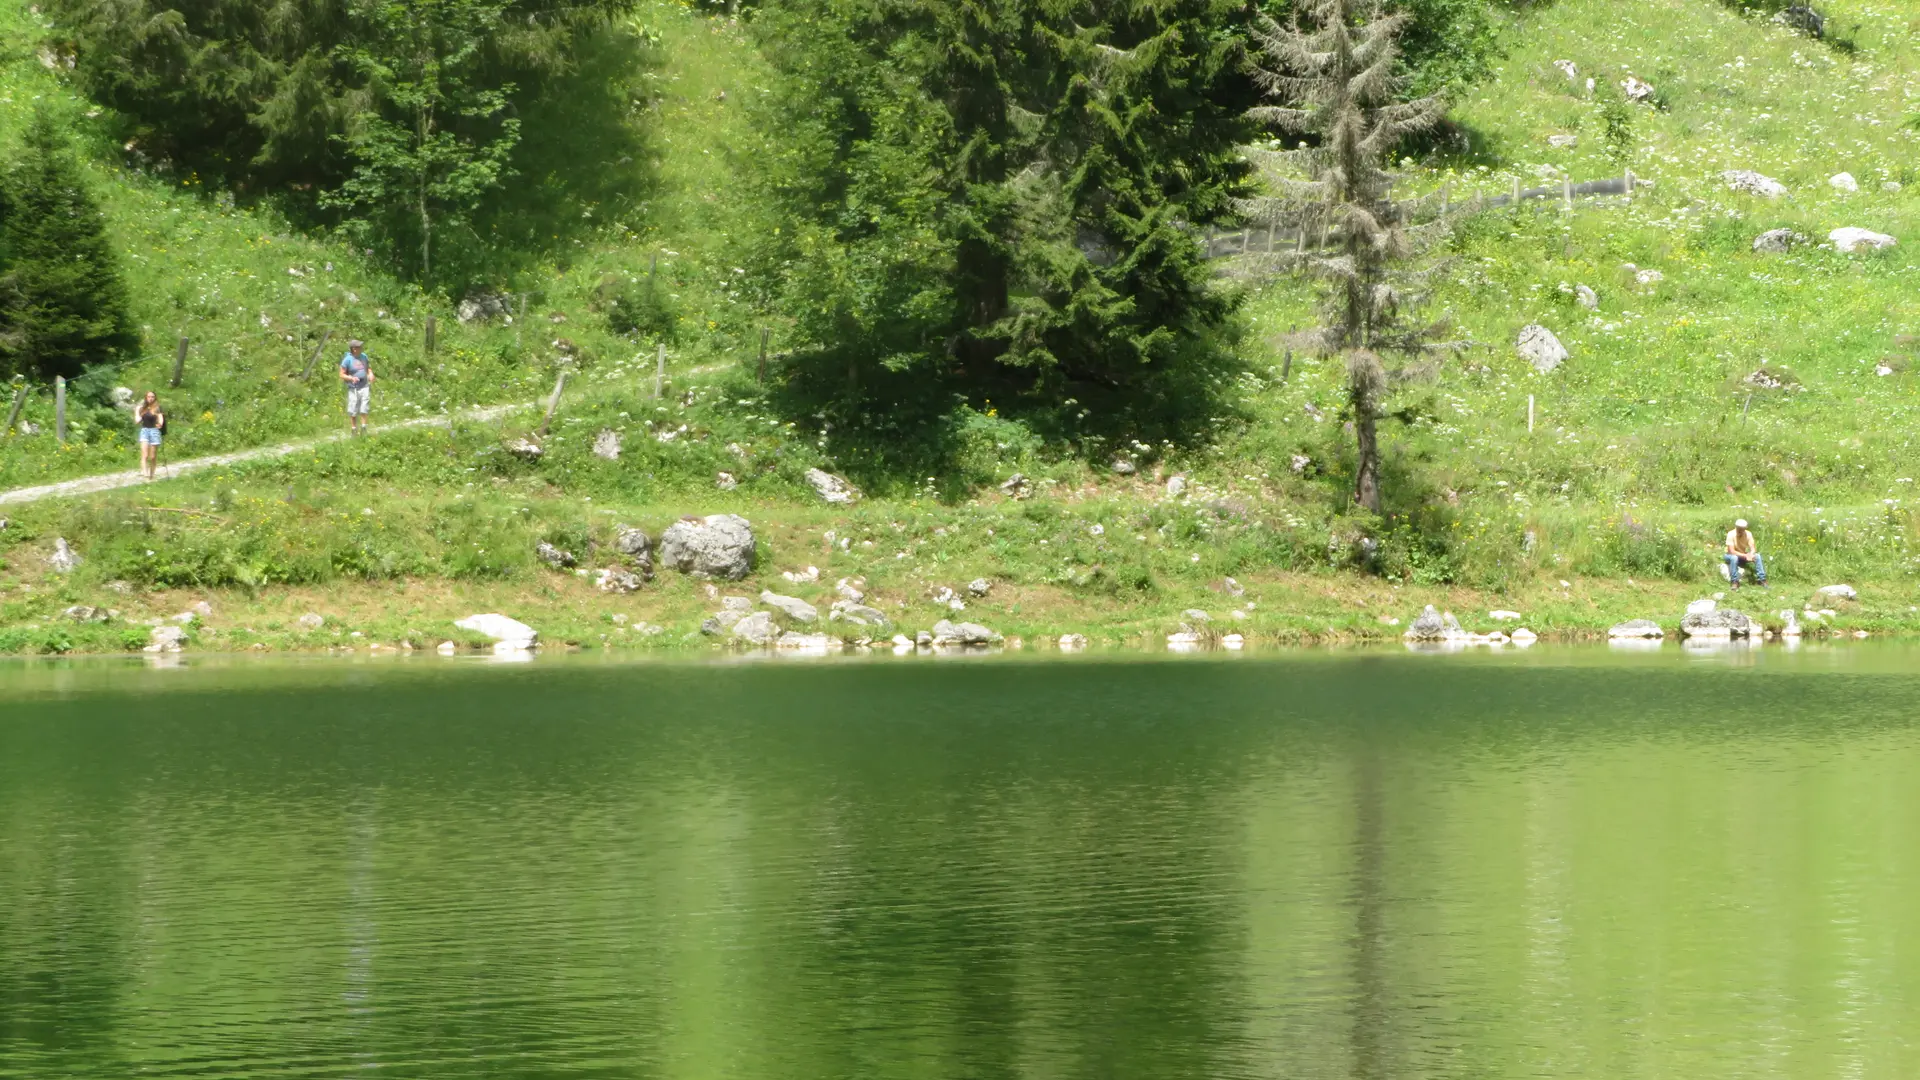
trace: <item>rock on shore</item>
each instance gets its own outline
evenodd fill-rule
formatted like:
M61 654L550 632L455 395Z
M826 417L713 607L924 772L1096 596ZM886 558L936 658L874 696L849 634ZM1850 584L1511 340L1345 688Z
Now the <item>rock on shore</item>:
M700 519L678 521L667 528L659 538L659 560L667 566L694 577L739 580L753 570L756 561L755 540L750 521L737 515L719 514Z

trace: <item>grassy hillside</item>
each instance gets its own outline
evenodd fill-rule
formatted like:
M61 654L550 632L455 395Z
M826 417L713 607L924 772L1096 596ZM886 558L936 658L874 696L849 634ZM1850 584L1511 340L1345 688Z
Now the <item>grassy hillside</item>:
M113 497L19 508L1 539L0 624L15 626L9 648L113 647L115 631L61 627L53 614L80 599L155 613L212 589L257 625L228 643L344 641L352 628L392 641L461 607L518 605L552 615L559 636L595 644L612 610L668 627L649 643L684 640L710 603L696 584L668 576L616 606L532 561L535 539L604 550L618 522L658 528L682 514L741 511L763 527L763 586L823 598L835 577L858 576L910 626L938 618L928 593L984 574L1003 586L968 614L1015 633L1103 629L1116 636L1169 630L1185 607L1243 610L1235 628L1273 639L1387 635L1421 603L1520 607L1539 631L1580 632L1632 615L1664 616L1715 581L1711 553L1733 515L1754 518L1785 605L1827 580L1854 580L1866 598L1845 626L1920 627L1912 608L1915 351L1911 301L1919 238L1917 3L1834 3L1857 49L1849 53L1701 0L1567 0L1535 8L1507 32L1507 56L1453 111L1470 141L1406 171L1412 191L1450 186L1455 198L1632 170L1653 183L1629 201L1536 202L1463 220L1436 304L1476 343L1429 386L1407 390L1388 437L1388 493L1399 527L1380 537L1379 577L1352 570L1363 529L1345 510L1350 466L1335 366L1298 351L1282 378L1289 332L1311 324L1312 296L1298 281L1254 289L1240 400L1207 445L1134 447L1141 471L1123 478L984 410L957 416L962 453L952 475L894 481L849 512L818 505L800 474L829 460L827 431L772 411L754 376L761 327L779 335L727 258L743 241L730 178L759 147L741 115L760 70L740 28L666 3L642 16L661 43L654 131L660 189L642 220L617 224L519 286L534 296L522 327L469 325L355 262L350 252L228 207L186 179L98 166L148 337L142 362L117 381L140 389L162 381L182 329L196 340L170 454L186 455L329 429L338 422L328 370L343 332L366 337L387 367L379 404L386 417L538 396L562 369L575 375L543 461L529 465L502 451L501 438L531 421L402 433ZM132 465L130 442L99 413L78 446L58 452L44 436L12 440L0 455L0 487ZM653 341L614 332L606 299L643 287L650 271L675 323L666 396L653 400ZM63 98L58 77L16 46L0 76L0 133L12 138L35 94L55 101L86 131L85 105ZM1556 373L1534 374L1513 347L1520 326L1551 327L1572 355ZM348 619L314 640L286 630L286 604L336 607ZM1845 224L1893 234L1900 247L1846 255L1818 242ZM1791 189L1772 202L1730 191L1720 171L1755 168ZM90 558L70 579L48 578L39 559L58 534ZM1659 105L1607 110L1608 90L1630 74L1655 85ZM1783 226L1816 240L1783 255L1752 252L1753 236ZM296 375L322 326L340 326L312 384ZM3 0L8 41L28 38L24 4ZM1032 499L1006 499L995 486L1016 470L1031 478ZM624 437L617 464L588 452L603 429ZM440 354L419 348L426 315L441 319ZM821 585L789 585L777 571L820 568ZM1763 366L1791 388L1755 388L1744 380ZM388 610L377 599L405 583L408 608ZM1229 575L1250 589L1237 601L1219 591ZM1856 194L1827 184L1841 170L1858 179ZM1576 304L1576 285L1596 292L1597 312Z

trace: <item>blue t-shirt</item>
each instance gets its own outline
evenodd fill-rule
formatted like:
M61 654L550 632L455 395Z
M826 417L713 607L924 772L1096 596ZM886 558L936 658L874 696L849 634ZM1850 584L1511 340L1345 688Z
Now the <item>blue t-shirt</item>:
M368 371L369 367L366 356L356 358L350 350L343 358L340 364L340 371L349 376L348 385L353 388L361 388L369 385Z

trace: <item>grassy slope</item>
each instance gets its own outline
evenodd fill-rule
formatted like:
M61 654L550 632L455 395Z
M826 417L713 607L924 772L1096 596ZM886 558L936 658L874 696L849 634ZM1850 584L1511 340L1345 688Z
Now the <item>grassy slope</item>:
M1917 87L1905 47L1910 4L1861 12L1865 49L1854 61L1701 0L1564 0L1531 18L1496 79L1457 110L1507 163L1415 172L1413 184L1498 191L1550 164L1583 179L1617 170L1600 143L1596 108L1550 66L1564 56L1604 80L1631 70L1663 89L1670 112L1637 111L1633 168L1658 186L1632 204L1486 214L1464 231L1444 305L1482 343L1428 395L1426 418L1391 439L1401 490L1435 494L1452 542L1411 546L1399 584L1327 571L1346 451L1334 416L1339 374L1303 358L1285 384L1260 345L1242 424L1209 451L1150 455L1148 475L1126 481L984 437L973 467L983 477L1020 469L1044 481L1034 500L902 498L831 512L804 498L799 472L821 459L809 432L764 417L745 374L757 327L753 312L729 300L727 183L737 155L754 151L738 107L753 86L754 62L736 30L664 3L645 16L666 42L657 115L663 189L643 227L552 267L541 312L558 312L586 355L545 463L527 467L500 454L495 430L412 433L93 502L24 508L0 540L12 577L0 581L0 648L116 647L126 630L68 628L52 617L67 602L107 600L131 615L164 614L223 581L213 642L286 644L438 637L448 616L486 605L519 611L560 639L621 641L612 613L667 625L651 643L680 642L710 605L701 586L667 575L643 594L615 602L529 564L532 539L605 543L616 521L659 527L684 512L740 511L761 525L769 559L758 582L824 600L827 586L789 586L774 571L819 565L826 580L859 574L909 628L933 621L927 591L985 574L1004 584L971 614L1012 633L1157 634L1195 604L1226 616L1219 578L1237 574L1258 604L1237 627L1272 640L1384 635L1421 603L1519 607L1538 631L1582 632L1628 615L1668 615L1709 580L1703 549L1732 512L1760 520L1788 604L1828 577L1855 579L1867 601L1847 625L1911 629L1907 494L1910 374L1870 374L1894 345L1914 242L1878 256L1750 254L1751 235L1779 224L1817 235L1854 223L1909 237L1916 191L1879 192L1913 155L1905 110ZM271 224L150 178L110 184L148 322L155 324L207 274L231 302L208 308L193 332L235 358L185 388L212 420L182 435L209 448L332 424L330 393L314 397L283 379L298 350L256 318L295 319L319 282L286 276L287 265L353 267L339 250L273 233ZM480 327L454 331L458 360L421 358L383 389L391 403L530 398L560 363L548 344ZM650 400L651 352L599 330L588 301L608 275L640 277L655 256L689 322L672 356L667 400ZM400 316L374 349L405 358L426 307L364 271L341 284ZM49 458L42 442L0 461L0 484L124 460L118 444ZM1556 329L1575 356L1559 374L1532 376L1510 348L1517 326L1537 319ZM1309 298L1285 283L1252 298L1255 325L1269 336L1306 321ZM1758 167L1795 189L1774 205L1730 194L1715 177L1722 167ZM1747 400L1734 381L1763 362L1792 369L1808 390ZM55 534L71 537L91 561L69 581L47 579L37 557ZM617 466L590 457L585 446L601 428L623 431L628 449ZM316 638L288 630L296 607L345 617ZM5 75L16 100L51 80L17 61ZM1598 317L1576 309L1560 281L1600 291ZM1157 480L1179 470L1196 482L1186 498L1167 499ZM1867 190L1841 199L1824 182L1843 167ZM116 577L154 585L144 596L102 591ZM1664 272L1656 287L1635 285L1623 262ZM168 362L163 342L142 363L149 379ZM1542 424L1526 435L1526 395L1537 396ZM1548 149L1547 134L1580 134L1573 151ZM736 492L712 489L721 468L742 478ZM1299 475L1283 464L1297 452L1315 461ZM851 542L829 554L828 531Z

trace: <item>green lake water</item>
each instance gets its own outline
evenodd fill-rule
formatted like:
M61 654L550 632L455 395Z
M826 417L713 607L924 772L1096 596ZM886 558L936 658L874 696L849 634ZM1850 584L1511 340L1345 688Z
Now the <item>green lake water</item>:
M818 1078L1852 1078L1920 1076L1920 651L1898 646L1685 654L1671 646L1655 655L1543 649L1504 658L1372 652L1214 658L699 664L193 661L175 670L99 661L0 665L0 1077Z

